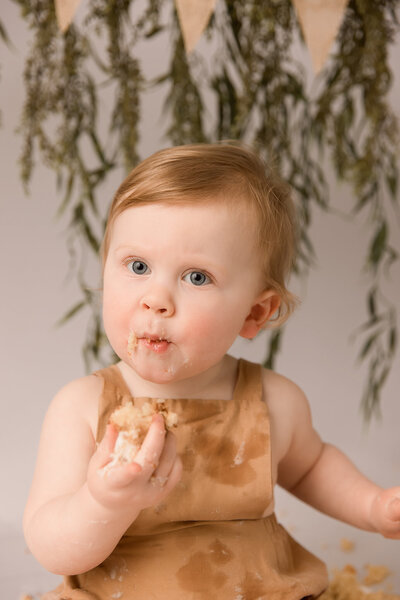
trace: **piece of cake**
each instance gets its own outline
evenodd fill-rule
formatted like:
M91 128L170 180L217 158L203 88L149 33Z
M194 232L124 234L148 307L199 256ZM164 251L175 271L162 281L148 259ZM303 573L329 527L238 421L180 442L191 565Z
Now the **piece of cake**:
M163 400L159 399L152 403L148 401L143 404L140 408L135 406L131 401L127 401L119 407L111 414L109 422L114 425L119 432L112 455L112 460L107 466L108 469L117 464L133 462L143 442L155 414L161 414L164 419L165 426L168 431L177 426L178 419L177 414L170 411Z

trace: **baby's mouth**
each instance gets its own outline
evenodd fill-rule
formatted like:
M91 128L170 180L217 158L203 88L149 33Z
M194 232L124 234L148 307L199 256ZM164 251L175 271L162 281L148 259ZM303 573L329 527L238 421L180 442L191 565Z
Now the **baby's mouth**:
M160 354L167 351L170 345L170 341L162 337L159 337L156 335L145 333L141 335L137 335L132 331L131 331L128 338L128 354L132 355L137 347L143 347L153 351Z
M144 337L138 338L139 343L140 343L145 347L157 353L161 353L166 352L170 344L168 340L162 338L148 337Z

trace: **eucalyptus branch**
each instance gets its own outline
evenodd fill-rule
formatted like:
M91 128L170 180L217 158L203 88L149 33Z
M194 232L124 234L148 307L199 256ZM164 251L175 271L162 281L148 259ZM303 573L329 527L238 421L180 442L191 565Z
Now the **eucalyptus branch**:
M165 102L164 111L170 112L171 123L167 130L166 135L174 145L178 145L190 143L199 143L208 141L204 131L203 118L204 106L200 91L192 76L189 62L185 51L176 13L173 21L174 32L173 51L170 69L167 75L160 78L160 82L166 81L170 82L170 89Z
M363 336L364 340L358 356L360 362L368 361L367 380L363 392L361 405L364 417L368 422L373 415L380 415L380 401L383 387L392 367L397 348L398 332L396 321L396 312L394 306L382 296L377 286L373 285L367 295L368 319L355 333L359 337Z
M106 67L106 71L115 88L115 103L113 108L110 129L118 140L118 150L123 156L123 163L127 172L139 160L137 145L139 140L138 127L140 116L140 95L142 90L143 78L138 61L131 52L136 41L135 30L130 17L130 8L133 0L94 0L92 18L100 35L104 29L108 39L107 52L109 61Z
M349 4L344 22L338 37L338 48L330 67L326 72L324 86L316 102L315 131L320 141L321 135L329 136L334 165L338 176L352 183L355 197L354 215L365 209L369 211L371 236L366 258L366 271L371 281L367 297L368 314L367 321L357 331L361 343L360 360L367 363L367 379L362 398L362 404L365 417L368 421L373 413L378 413L383 388L392 367L395 355L398 332L395 305L381 293L384 275L398 258L394 245L385 198L389 194L392 205L398 209L399 147L399 132L397 120L387 101L391 78L388 62L388 46L394 39L395 28L399 25L396 15L397 3L392 1L367 6L362 0L353 0ZM386 40L386 44L381 43L382 37Z

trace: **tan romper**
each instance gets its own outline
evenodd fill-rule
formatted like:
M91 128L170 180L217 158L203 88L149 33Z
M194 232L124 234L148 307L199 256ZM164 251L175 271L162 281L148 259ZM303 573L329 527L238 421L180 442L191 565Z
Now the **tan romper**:
M182 480L162 504L142 511L137 519L128 529L111 555L97 567L84 574L66 577L62 586L44 597L71 600L298 600L307 596L317 597L327 585L327 573L324 564L292 539L283 527L278 524L274 514L263 518L266 508L273 505L273 492L268 408L262 397L261 366L240 359L233 398L229 400L170 399L166 401L172 410L178 414L179 422L175 435L183 465ZM102 439L110 414L130 393L118 368L112 366L95 373L104 379L104 388L100 404L97 441ZM138 405L149 399L138 398L133 401Z

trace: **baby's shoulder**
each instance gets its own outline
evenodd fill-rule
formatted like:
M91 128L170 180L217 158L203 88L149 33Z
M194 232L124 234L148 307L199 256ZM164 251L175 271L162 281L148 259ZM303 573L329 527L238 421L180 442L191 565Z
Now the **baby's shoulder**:
M56 394L51 402L47 412L46 418L53 420L64 420L72 424L78 421L85 421L94 432L97 425L97 420L99 399L101 395L103 384L102 379L94 375L88 375L73 380L62 387Z
M284 376L271 370L263 369L262 374L263 392L263 396L268 408L272 433L279 441L283 455L288 448L296 431L300 429L307 431L311 425L311 414L308 401L303 391L296 383Z
M101 379L95 375L92 374L75 379L69 382L60 389L55 396L53 402L57 404L73 406L76 404L81 405L82 403L90 402L93 397L98 397L102 390L103 383Z
M263 368L262 371L262 378L263 394L265 399L268 404L283 404L287 407L292 404L296 406L308 404L305 394L297 384L283 375L269 369Z

